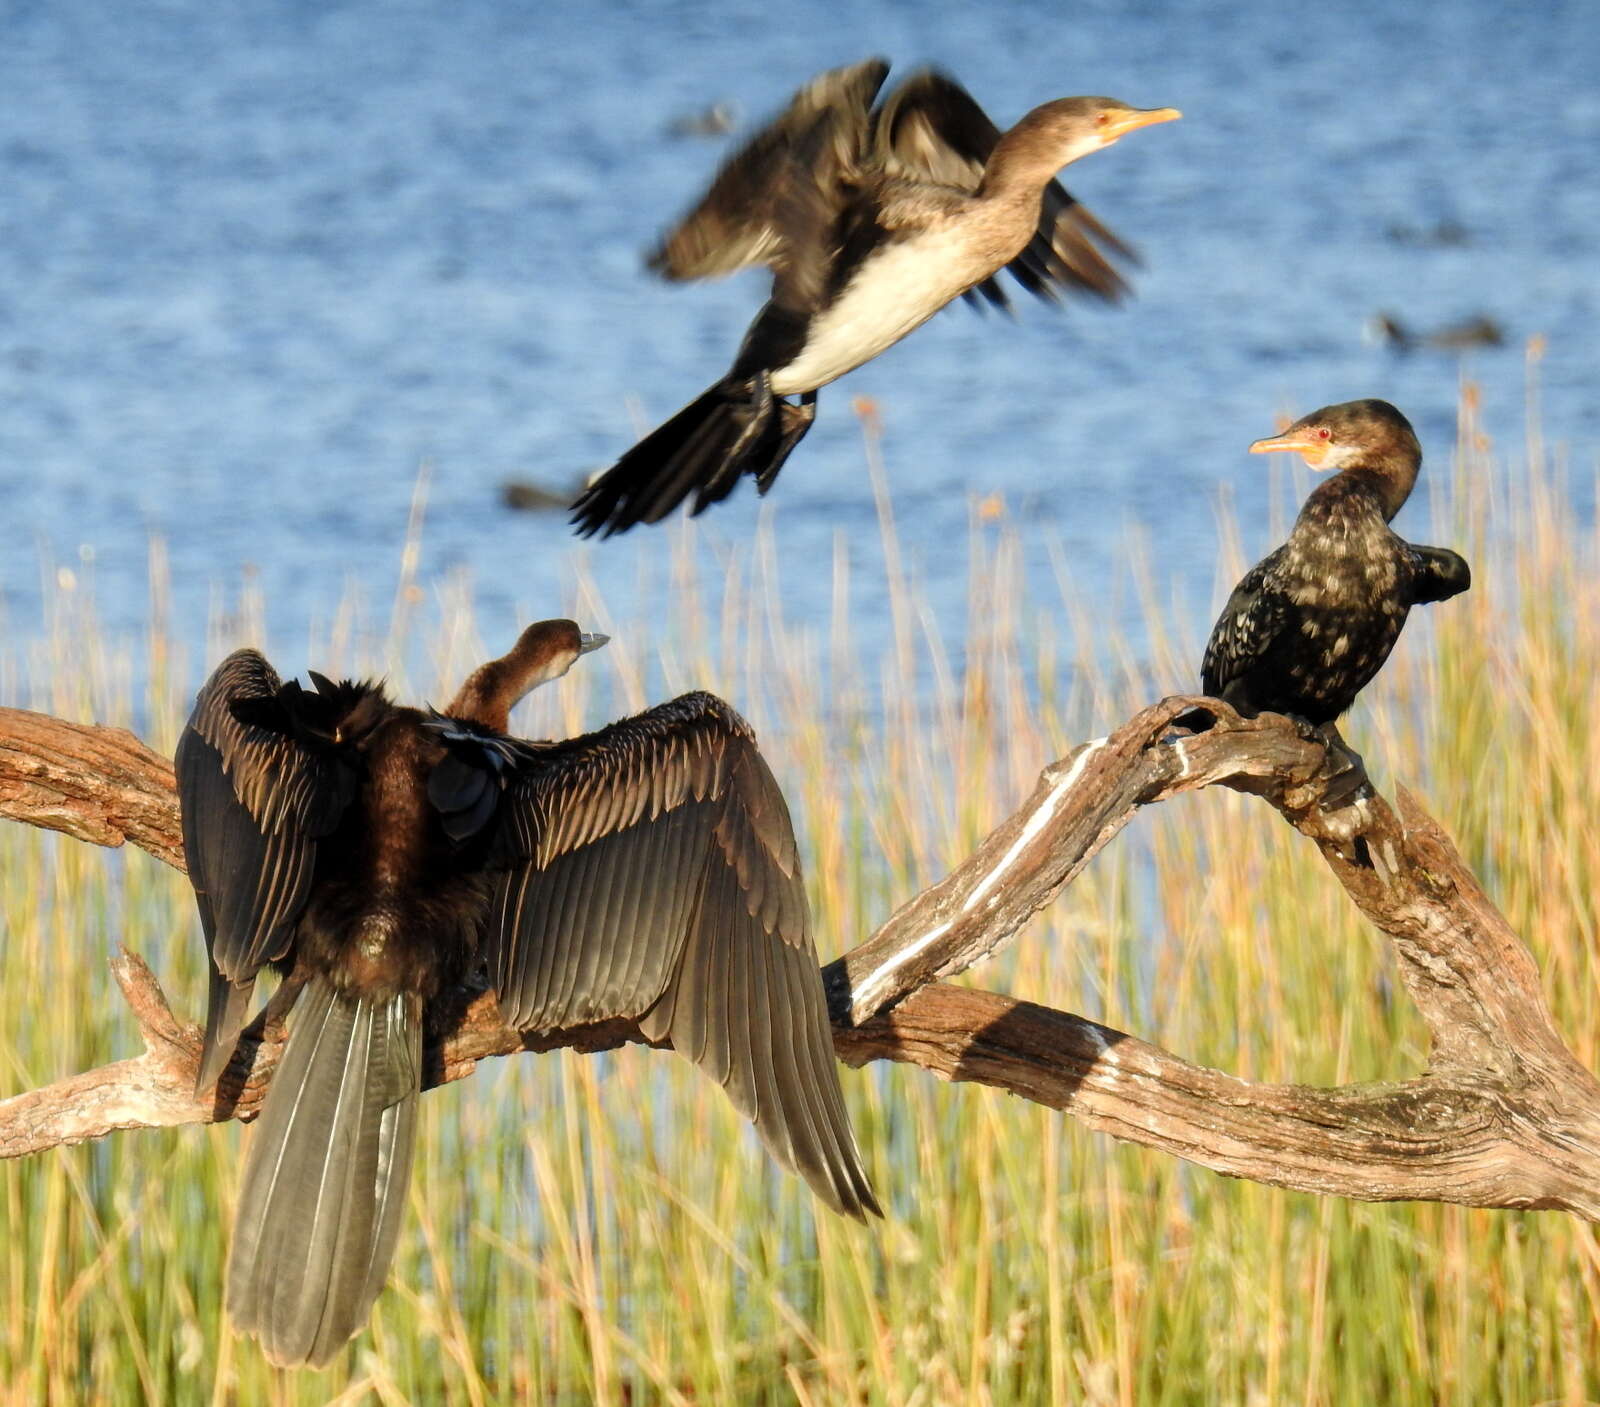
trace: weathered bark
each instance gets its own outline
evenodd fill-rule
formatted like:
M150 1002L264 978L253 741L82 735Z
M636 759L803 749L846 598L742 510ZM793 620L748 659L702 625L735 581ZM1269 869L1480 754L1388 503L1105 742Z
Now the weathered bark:
M0 816L63 832L97 845L117 847L129 840L169 864L184 868L172 763L125 730L71 723L31 711L0 708Z
M1213 700L1167 699L1045 769L1032 796L944 880L910 900L868 940L824 969L839 1055L853 1065L886 1058L1009 1090L1108 1132L1229 1174L1309 1191L1376 1200L1414 1198L1487 1206L1554 1207L1600 1222L1600 1086L1555 1033L1531 955L1476 882L1442 830L1403 789L1397 811L1370 792L1354 804L1324 807L1326 796L1349 793L1346 761L1280 717L1242 720ZM1429 1071L1408 1083L1328 1089L1251 1083L1189 1063L1134 1037L1060 1011L937 982L987 957L1065 886L1141 806L1217 783L1259 794L1314 843L1355 904L1391 939L1404 981L1432 1036ZM139 959L120 953L113 968L144 1034L145 1053L0 1103L0 1156L17 1156L123 1129L253 1116L282 1046L278 999L249 1033L214 1098L193 1097L200 1032L174 1018L154 978ZM0 813L108 845L128 839L181 869L182 855L170 766L128 734L0 709ZM642 1040L635 1025L621 1020L529 1038L504 1026L488 993L457 991L431 1015L428 1084L466 1077L483 1057L562 1047L591 1051ZM1197 706L1215 715L1216 725L1190 735L1172 721Z

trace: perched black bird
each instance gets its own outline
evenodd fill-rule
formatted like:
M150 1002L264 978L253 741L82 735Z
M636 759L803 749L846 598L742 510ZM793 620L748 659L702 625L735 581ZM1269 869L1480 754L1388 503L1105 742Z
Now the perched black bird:
M1210 637L1202 667L1203 692L1225 701L1246 717L1267 711L1296 716L1315 726L1333 723L1386 661L1412 606L1444 600L1470 587L1468 563L1451 550L1411 545L1391 530L1389 522L1407 500L1421 466L1421 446L1408 420L1387 401L1368 399L1326 407L1303 417L1281 435L1253 442L1250 452L1295 451L1314 468L1340 471L1310 493L1286 542L1248 572L1232 593Z
M1030 292L1053 302L1062 288L1111 300L1126 288L1106 253L1131 257L1130 251L1053 179L1057 170L1137 128L1178 118L1174 109L1138 110L1106 97L1075 97L1043 104L1003 134L961 86L936 71L915 72L876 108L872 106L890 65L877 58L820 75L795 94L787 108L724 165L704 197L650 256L651 268L673 280L714 277L759 263L773 270L772 296L753 322L728 375L620 458L575 501L572 518L581 535L611 534L661 519L693 492L695 514L728 495L744 474L764 493L814 418L818 390L896 343L957 296L1008 304L996 276L1005 268Z
M361 1328L388 1273L409 1181L427 1001L484 961L508 1023L533 1032L626 1016L651 1039L665 1039L722 1085L780 1163L799 1171L830 1207L859 1217L878 1210L844 1108L788 808L745 722L719 698L695 692L568 742L526 742L506 736L509 708L532 687L560 676L604 640L563 619L530 626L509 654L476 670L442 715L393 704L375 683L283 682L258 652L229 655L202 690L176 753L185 849L210 954L213 980L198 1088L207 1089L228 1065L245 1022L256 975L269 962L303 984L289 1018L289 1036L248 1151L227 1281L228 1314L279 1364L324 1363Z

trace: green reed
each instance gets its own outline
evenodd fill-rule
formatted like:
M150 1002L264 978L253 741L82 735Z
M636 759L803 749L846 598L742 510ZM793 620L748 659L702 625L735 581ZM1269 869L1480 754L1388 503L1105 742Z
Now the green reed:
M1082 1131L1065 1117L996 1092L886 1065L843 1074L854 1118L890 1215L868 1230L821 1213L798 1180L776 1173L718 1091L669 1054L628 1050L589 1059L563 1053L497 1062L425 1099L411 1214L371 1328L324 1373L278 1373L226 1330L219 1307L242 1138L239 1126L131 1133L0 1167L0 1403L880 1403L1575 1404L1600 1399L1600 1241L1566 1216L1324 1201L1230 1180ZM789 619L768 539L731 554L720 581L698 573L687 525L660 530L659 578L682 628L650 647L576 567L568 609L615 641L517 718L530 736L577 730L685 687L716 687L751 716L795 807L824 957L858 941L899 902L954 863L1027 792L1041 765L1164 693L1192 687L1204 624L1178 611L1138 549L1121 590L1143 604L1149 640L1138 653L1097 643L1092 593L1063 574L1060 595L1024 588L1017 526L976 504L967 561L982 644L962 653L936 633L899 551L873 419L863 414L863 448L879 494L887 577L855 580L840 545L829 621ZM1449 828L1539 959L1559 1026L1588 1064L1600 1063L1597 939L1600 761L1592 700L1600 640L1600 542L1566 510L1565 466L1536 436L1514 449L1483 443L1469 387L1452 469L1436 446L1428 471L1436 540L1463 547L1477 573L1470 595L1415 615L1397 654L1346 728L1383 786L1411 785ZM1398 986L1384 941L1353 911L1313 853L1258 802L1219 792L1181 799L1144 816L999 958L966 980L1091 1015L1248 1078L1313 1082L1405 1078L1421 1068L1426 1035ZM181 1012L200 1012L203 950L184 880L142 854L114 854L9 823L0 830L0 1097L137 1051L137 1034L105 967L118 942L149 958ZM150 635L130 645L98 634L83 563L59 572L45 628L0 660L4 701L112 723L133 717L134 660L143 659L153 744L169 749L203 669L228 645L260 637L263 603L247 589L218 621L204 660L169 638L157 550ZM436 697L484 652L463 582L418 583L410 553L389 620L375 626L357 601L276 654L283 666L386 671L407 691ZM891 648L867 658L850 629L858 601L888 614ZM1263 542L1242 547L1225 511L1216 601Z

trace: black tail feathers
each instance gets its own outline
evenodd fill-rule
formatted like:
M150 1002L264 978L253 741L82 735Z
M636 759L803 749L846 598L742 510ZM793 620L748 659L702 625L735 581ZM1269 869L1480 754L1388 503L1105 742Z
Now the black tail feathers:
M236 1217L227 1286L227 1310L238 1330L258 1335L267 1358L280 1365L324 1364L362 1328L387 1275L405 1205L412 1161L420 1080L421 1024L412 999L402 995L386 1000L346 997L319 976L307 983L290 1018L290 1034L249 1149Z
M753 476L763 494L813 419L810 406L797 407L774 396L764 375L753 379L725 379L700 396L628 451L575 501L570 518L580 536L612 536L642 522L658 522L694 493L693 515L728 496L744 473Z

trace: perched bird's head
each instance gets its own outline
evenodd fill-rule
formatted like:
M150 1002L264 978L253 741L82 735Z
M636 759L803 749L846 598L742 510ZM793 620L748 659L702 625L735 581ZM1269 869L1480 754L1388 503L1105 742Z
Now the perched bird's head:
M470 720L503 732L508 725L509 710L535 687L563 676L580 656L606 645L609 636L581 631L575 622L565 619L542 621L526 627L509 653L480 667L469 677L444 713L450 717Z
M584 632L570 619L555 619L535 623L524 630L512 650L501 660L509 679L522 685L518 698L536 686L564 676L580 656L604 646L610 638L606 635Z
M1254 441L1249 447L1250 453L1298 452L1314 470L1336 470L1358 465L1377 468L1391 462L1398 467L1409 465L1413 478L1421 457L1421 446L1406 416L1390 403L1376 399L1364 399L1324 407L1300 418L1278 435Z
M1100 96L1083 96L1058 99L1031 110L1006 137L1011 145L1025 146L1049 161L1055 171L1139 128L1178 119L1182 114L1174 108L1136 109L1116 99Z

